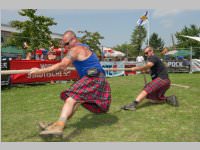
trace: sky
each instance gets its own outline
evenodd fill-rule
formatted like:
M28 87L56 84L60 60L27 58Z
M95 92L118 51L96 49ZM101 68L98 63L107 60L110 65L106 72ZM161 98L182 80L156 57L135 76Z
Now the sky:
M172 40L171 35L182 30L185 25L189 27L192 23L200 27L200 9L195 10L189 9L127 9L129 10L123 9L104 9L96 9L92 10L88 9L54 9L37 9L37 15L42 15L47 16L53 18L57 25L50 27L51 31L55 33L64 33L67 29L71 29L75 31L80 38L82 34L78 34L77 31L81 31L86 30L90 32L98 32L105 38L101 42L103 46L108 47L113 47L125 43L130 43L131 35L134 29L137 24L137 20L148 11L149 25L145 24L144 27L149 31L150 35L154 32L158 34L164 41L166 46L172 46ZM1 9L1 24L8 24L12 20L18 20L23 21L27 19L18 14L19 9Z

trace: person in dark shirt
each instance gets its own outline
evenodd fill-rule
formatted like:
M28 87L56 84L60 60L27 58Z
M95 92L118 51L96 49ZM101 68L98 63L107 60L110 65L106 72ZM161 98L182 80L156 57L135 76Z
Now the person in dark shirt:
M149 99L151 103L165 103L165 102L174 106L179 106L178 101L175 95L174 95L167 97L164 95L166 91L170 88L170 80L168 74L167 69L160 59L154 53L153 48L148 46L148 47L145 48L144 51L145 56L147 56L147 61L146 65L142 66L134 67L133 66L132 71L140 71L145 72L149 70L151 75L152 81L147 84L144 88L139 94L134 101L130 104L123 106L122 109L127 110L135 110L137 105L145 98Z

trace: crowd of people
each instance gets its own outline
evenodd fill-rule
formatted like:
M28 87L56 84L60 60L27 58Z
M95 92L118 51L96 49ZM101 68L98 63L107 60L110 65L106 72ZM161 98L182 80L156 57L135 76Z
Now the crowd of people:
M67 52L65 49L61 48L56 48L52 45L50 46L48 50L44 48L40 48L36 49L33 51L32 52L28 51L28 44L25 42L24 41L23 47L25 55L21 54L17 54L15 58L13 59L18 60L61 60L61 58L65 56Z

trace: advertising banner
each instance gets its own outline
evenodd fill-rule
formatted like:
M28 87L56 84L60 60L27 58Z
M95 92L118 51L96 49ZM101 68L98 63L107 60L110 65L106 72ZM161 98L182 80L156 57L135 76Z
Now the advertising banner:
M101 62L101 64L104 69L107 68L124 68L124 62L120 61L114 62L109 62L103 61L105 62ZM106 73L106 77L113 77L120 76L124 75L124 71L105 71Z
M169 61L166 61L165 63L168 69L168 72L183 72L187 73L190 72L190 61L189 60L175 61L177 60L173 60Z
M47 82L53 80L55 81L60 80L76 80L79 78L76 70L72 71L68 71L62 72L63 71L47 73L39 75L21 74L15 74L11 75L11 82L12 84L23 83L43 82ZM39 68L44 68L52 65L59 62L60 61L53 61L47 60L43 61L39 60L11 60L10 63L10 70L17 70L26 69L30 69L34 67Z
M200 59L192 59L192 72L199 72L200 70Z

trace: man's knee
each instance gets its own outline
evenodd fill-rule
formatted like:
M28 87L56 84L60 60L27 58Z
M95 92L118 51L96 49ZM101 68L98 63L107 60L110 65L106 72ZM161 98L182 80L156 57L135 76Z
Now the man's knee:
M145 95L143 96L147 96L148 95L147 91L143 90L142 90L140 94Z

